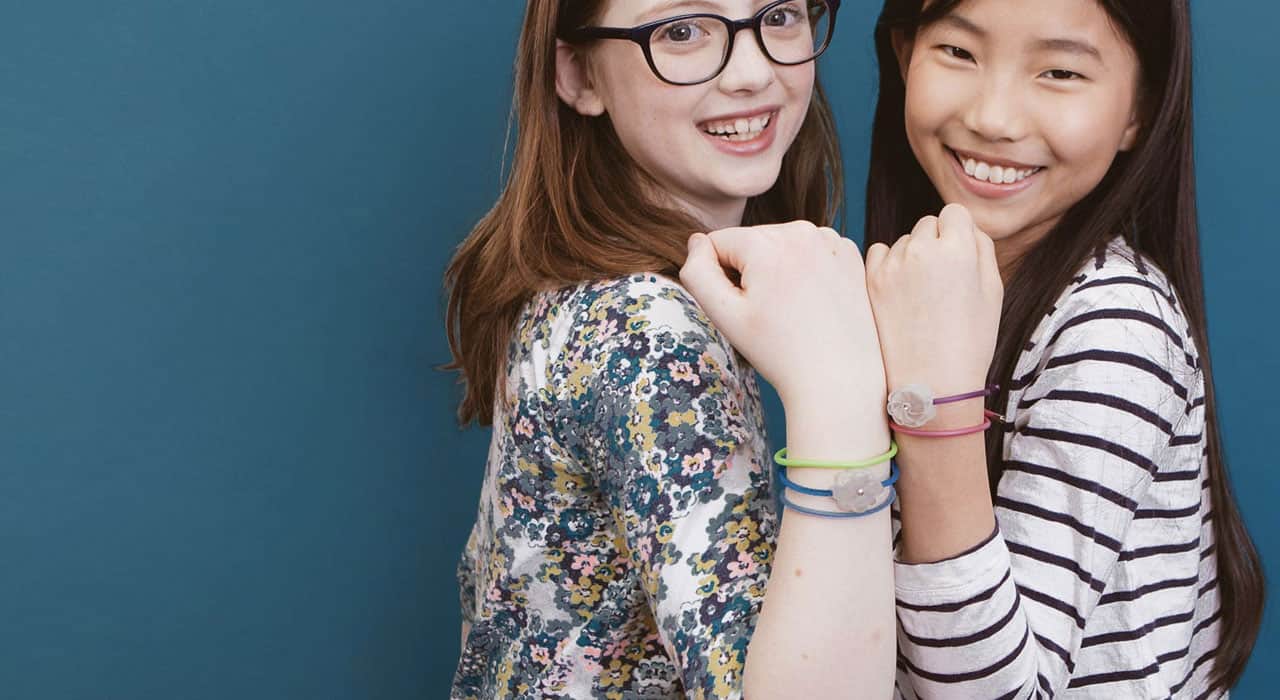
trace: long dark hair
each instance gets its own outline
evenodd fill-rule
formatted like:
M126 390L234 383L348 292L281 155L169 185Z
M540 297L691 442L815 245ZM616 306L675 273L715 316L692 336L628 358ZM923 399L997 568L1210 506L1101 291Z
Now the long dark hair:
M1141 68L1140 104L1143 132L1133 150L1119 154L1102 182L1019 260L1007 282L998 341L990 377L1004 387L991 405L1003 407L1018 357L1040 321L1086 260L1119 233L1139 253L1161 267L1178 293L1200 354L1205 387L1206 438L1221 607L1221 637L1214 661L1214 685L1232 687L1243 672L1259 630L1265 593L1261 563L1231 493L1217 421L1209 352L1199 248L1193 157L1191 35L1188 0L1097 0L1135 49ZM887 0L874 33L879 64L880 90L873 131L867 188L866 243L895 241L923 216L936 213L944 204L912 153L904 126L905 85L892 42L895 31L911 38L917 30L947 15L965 0L903 0ZM993 492L1003 471L1002 431L990 431L987 448L988 468Z
M584 117L561 102L556 94L556 39L565 29L588 24L603 10L604 0L527 0L515 66L515 97L510 117L516 141L506 185L494 206L458 248L446 271L448 337L453 359L446 369L460 370L465 387L458 413L461 423L491 424L496 392L514 325L522 306L536 292L594 279L640 272L660 272L675 275L685 260L687 237L702 227L694 218L654 199L654 182L625 151L608 117ZM780 175L770 190L748 201L743 223L749 225L805 219L824 224L832 221L842 206L843 176L834 118L820 85L816 81L812 101L796 139L783 159Z

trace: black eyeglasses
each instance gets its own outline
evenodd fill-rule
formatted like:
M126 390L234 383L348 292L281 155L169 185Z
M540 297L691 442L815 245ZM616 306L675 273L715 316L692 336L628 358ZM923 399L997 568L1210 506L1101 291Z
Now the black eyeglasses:
M675 16L631 28L599 27L581 27L564 32L562 38L575 43L599 39L625 39L640 45L651 69L660 80L673 85L694 85L706 82L718 76L729 62L737 34L746 29L752 30L764 54L773 62L782 65L799 65L815 59L825 51L831 40L840 0L778 0L767 5L749 19L732 20L719 15L703 13Z

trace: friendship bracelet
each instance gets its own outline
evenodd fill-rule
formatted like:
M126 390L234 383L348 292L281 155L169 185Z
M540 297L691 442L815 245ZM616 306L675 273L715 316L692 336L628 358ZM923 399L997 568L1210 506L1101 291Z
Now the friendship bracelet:
M998 392L998 385L989 385L981 390L935 399L931 390L928 386L920 384L911 384L896 390L889 395L887 403L887 413L897 425L907 428L920 428L937 416L936 406L981 397L990 396Z
M857 471L849 471L838 475L832 489L815 489L798 484L788 478L786 467L779 466L777 472L780 483L785 487L798 493L814 496L835 498L838 502L844 501L841 506L848 504L847 510L857 510L868 507L878 499L884 488L891 487L898 481L900 474L896 461L891 461L891 471L889 477L882 481L876 480L865 472ZM854 503L855 499L862 499L862 504Z
M790 501L786 496L785 489L780 495L780 501L784 507L805 514L827 518L856 518L865 517L881 511L891 506L896 499L896 488L889 487L889 496L884 502L870 510L859 512L830 512L801 506Z
M932 403L939 405L957 402L967 400L972 398L985 397L993 395L999 390L999 386L994 384L988 386L981 390L953 396L934 399Z
M891 441L890 448L885 454L858 462L842 462L792 459L787 456L787 448L783 448L777 451L774 456L775 462L782 467L837 469L851 470L868 468L891 461L898 453L899 448L896 442Z
M992 410L984 410L985 420L981 425L953 430L925 430L903 426L890 420L889 426L897 434L921 437L938 438L959 437L983 432L990 428L993 420L1002 420L1001 415Z

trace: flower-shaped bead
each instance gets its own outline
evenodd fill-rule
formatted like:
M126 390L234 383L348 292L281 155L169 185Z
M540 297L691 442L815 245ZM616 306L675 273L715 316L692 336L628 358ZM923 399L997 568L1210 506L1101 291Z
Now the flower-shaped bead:
M840 509L846 512L859 513L867 511L876 506L885 490L883 483L879 480L868 470L849 470L838 475L834 481L832 488L832 497Z
M893 391L890 395L888 401L888 413L895 423L903 427L914 428L922 427L935 417L937 413L932 392L926 385L912 384Z

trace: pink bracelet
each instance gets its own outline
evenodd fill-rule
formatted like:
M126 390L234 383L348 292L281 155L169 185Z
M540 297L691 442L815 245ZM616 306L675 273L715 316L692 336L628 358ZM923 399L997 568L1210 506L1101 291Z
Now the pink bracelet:
M902 426L892 421L888 424L895 433L911 436L934 438L944 438L964 436L983 432L990 428L993 420L1002 420L1001 414L991 410L984 410L985 421L981 425L953 430L926 430Z

